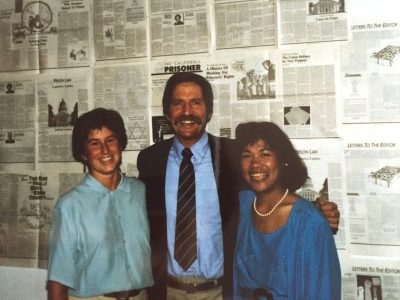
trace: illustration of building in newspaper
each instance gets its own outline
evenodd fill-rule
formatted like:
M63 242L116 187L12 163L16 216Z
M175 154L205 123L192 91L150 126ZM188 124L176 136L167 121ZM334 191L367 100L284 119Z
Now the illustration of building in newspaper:
M342 13L345 11L345 7L344 0L335 1L333 0L320 0L317 2L310 2L309 5L309 14L312 15L329 14L338 13Z
M390 45L385 47L379 51L372 54L372 58L373 57L377 59L377 64L386 65L384 64L389 64L389 68L390 67L392 66L394 61L400 52L400 47L398 46L390 46Z
M369 182L374 184L388 188L389 188L398 182L400 178L400 168L398 167L386 166L375 172L371 172L368 176L368 178Z

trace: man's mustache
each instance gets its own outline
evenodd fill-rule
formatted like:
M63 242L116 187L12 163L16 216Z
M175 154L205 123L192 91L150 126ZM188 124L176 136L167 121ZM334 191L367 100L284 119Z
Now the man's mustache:
M184 115L175 119L174 124L174 125L178 125L176 124L183 121L190 121L195 122L200 125L202 124L202 122L200 118L194 115Z

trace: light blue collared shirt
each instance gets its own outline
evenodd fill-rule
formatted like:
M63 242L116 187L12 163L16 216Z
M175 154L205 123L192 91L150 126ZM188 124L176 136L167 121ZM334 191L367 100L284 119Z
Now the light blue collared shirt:
M206 132L199 141L190 148L193 154L191 160L194 166L195 174L196 206L197 255L197 259L185 272L174 259L174 250L177 198L180 164L182 160L182 156L181 152L185 147L175 138L168 157L165 188L167 220L168 260L168 274L178 277L186 277L188 276L209 279L214 279L223 275L223 244L221 218L217 189L212 162L211 151L208 141L208 136Z
M145 200L145 188L143 183L133 178L122 177L119 185L116 190L111 191L106 188L92 176L88 174L76 187L59 199L53 211L49 245L49 258L48 279L70 287L69 292L72 296L83 297L90 297L112 292L144 288L153 284L150 257L149 230Z

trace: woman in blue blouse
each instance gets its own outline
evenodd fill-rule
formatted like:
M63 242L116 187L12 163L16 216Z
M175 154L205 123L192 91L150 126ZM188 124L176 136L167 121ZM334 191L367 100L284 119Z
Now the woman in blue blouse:
M341 299L341 272L335 244L329 224L313 204L293 193L303 185L307 177L307 169L288 138L278 126L269 122L250 122L237 126L236 137L239 149L242 174L249 189L240 192L240 214L234 266L234 299L288 299L292 300Z
M110 300L114 299L135 300L147 299L145 288L153 284L150 256L149 231L145 200L145 186L140 180L124 176L120 171L122 152L127 144L127 136L122 117L117 111L102 108L97 108L79 116L75 124L72 134L72 148L74 158L90 170L80 183L67 193L60 197L53 211L49 245L48 292L48 300Z

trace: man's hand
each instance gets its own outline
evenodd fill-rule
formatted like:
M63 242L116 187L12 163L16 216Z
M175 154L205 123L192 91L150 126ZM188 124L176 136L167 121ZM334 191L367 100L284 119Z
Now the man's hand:
M340 210L339 212L338 207L336 203L332 202L327 199L323 197L319 197L316 199L316 203L317 207L321 210L321 212L328 221L332 230L333 234L336 234L339 228Z

